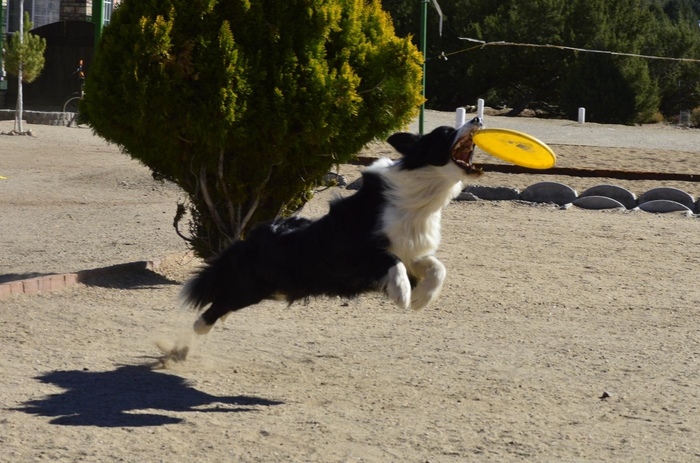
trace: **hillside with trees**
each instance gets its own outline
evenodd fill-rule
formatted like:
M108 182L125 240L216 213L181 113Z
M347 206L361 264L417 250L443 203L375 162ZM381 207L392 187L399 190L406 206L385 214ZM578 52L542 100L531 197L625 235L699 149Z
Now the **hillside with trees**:
M543 109L550 114L574 117L577 107L586 107L588 117L591 121L629 124L676 117L680 111L700 107L700 63L658 60L556 49L513 46L485 46L459 38L466 37L487 42L503 41L530 44L563 46L624 53L667 57L700 59L700 0L507 0L496 2L489 0L438 0L444 15L443 35L438 35L438 16L431 7L429 11L427 67L427 106L436 109L451 110L482 98L490 105L511 107L513 116L526 108ZM392 14L398 33L411 36L417 44L420 27L420 2L406 2L399 0L383 0L383 6Z

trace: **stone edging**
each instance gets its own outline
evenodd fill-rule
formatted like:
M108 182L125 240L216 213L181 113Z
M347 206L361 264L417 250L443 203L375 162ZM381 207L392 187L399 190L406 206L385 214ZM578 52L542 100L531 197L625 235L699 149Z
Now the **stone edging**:
M26 110L22 112L22 120L29 124L33 124L59 126L67 126L75 117L76 113L68 112L56 112L36 111ZM15 110L0 109L0 121L15 120Z
M669 187L660 187L651 189L638 197L633 193L626 189L616 185L606 184L599 185L589 188L579 195L576 190L565 184L554 182L539 182L528 187L522 191L516 188L473 185L466 187L455 200L470 201L485 200L494 201L517 200L538 203L551 203L566 207L572 205L585 209L597 210L610 209L635 210L657 213L682 211L691 214L700 214L700 200L696 201L693 196L682 190ZM327 174L326 182L331 180L338 185L343 187L346 183L344 177L336 174ZM346 186L350 190L357 190L362 185L361 177Z
M166 262L183 257L189 253L180 253L167 256L160 259L133 262L63 274L51 274L25 279L10 281L4 283L0 283L0 300L6 299L13 296L22 294L29 295L54 291L61 290L79 283L82 283L93 277L126 272L133 272L145 270L156 271Z
M515 188L476 186L469 186L462 191L456 200L518 200L539 203L552 203L562 206L573 205L584 209L599 210L608 209L639 210L656 213L673 212L686 212L690 214L700 214L700 200L696 201L694 197L686 192L677 188L665 187L654 188L644 193L638 197L633 193L619 186L607 184L599 185L589 188L579 195L576 190L564 184L555 182L540 182L530 186L521 192Z

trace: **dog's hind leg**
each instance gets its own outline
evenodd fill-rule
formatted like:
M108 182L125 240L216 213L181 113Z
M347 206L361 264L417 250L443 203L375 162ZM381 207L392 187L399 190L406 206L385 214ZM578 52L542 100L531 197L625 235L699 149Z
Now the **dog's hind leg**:
M411 273L417 277L418 281L416 286L413 290L411 301L411 308L414 310L419 310L425 307L437 299L441 291L446 274L446 268L438 259L433 256L427 256L411 263L410 267Z
M214 301L209 308L198 317L193 326L193 330L198 334L207 334L213 327L215 323L219 320L223 321L233 312L257 303L263 300L265 297L254 297L249 293L246 298L237 298L234 300L226 298Z
M193 326L193 329L196 334L203 335L208 334L211 330L215 324L207 324L205 320L201 316L198 317Z
M209 308L198 317L193 326L193 330L198 334L206 334L210 332L217 320L226 318L231 312L224 304L214 302Z

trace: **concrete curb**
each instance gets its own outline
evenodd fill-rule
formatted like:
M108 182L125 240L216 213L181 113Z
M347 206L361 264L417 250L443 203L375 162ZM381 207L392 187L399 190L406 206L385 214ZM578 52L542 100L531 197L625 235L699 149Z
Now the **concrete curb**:
M541 203L552 203L561 206L573 203L580 208L596 210L622 207L626 210L640 210L653 213L660 213L681 211L688 212L692 215L700 213L700 200L695 201L694 197L682 190L666 187L655 188L641 195L637 199L633 193L619 186L605 184L589 188L580 195L572 187L556 182L541 182L529 186L517 197L512 198L528 202ZM455 199L468 201L485 200L494 200L503 191L503 187L489 187L483 186L478 188L467 188Z
M593 196L597 196L610 198L616 201L626 209L633 209L638 206L636 195L624 188L614 185L604 184L589 188L579 195L579 198Z
M641 195L638 199L638 202L640 206L644 203L659 200L667 200L676 202L681 204L690 210L694 210L696 202L693 196L682 190L670 187L659 187L650 190Z
M0 283L0 301L16 295L32 295L61 290L85 281L93 277L128 272L135 272L145 270L156 271L166 262L184 258L189 252L172 254L159 259L132 262L79 271L74 273L44 275L37 277Z
M565 204L569 204L577 198L578 194L575 189L563 184L555 182L540 182L529 186L523 190L520 196L521 200L529 202L544 203L554 203L561 206Z
M588 196L580 196L572 202L573 205L584 209L597 210L615 209L626 210L628 209L621 203L615 199L605 196L592 195Z
M639 205L639 209L648 212L655 213L678 212L686 212L692 214L692 210L685 205L676 201L665 199L657 199L653 200L644 202Z
M71 112L64 112L56 111L52 112L40 111L25 110L22 112L23 118L23 123L42 125L63 126L67 126L74 118L76 114ZM5 121L10 120L14 120L15 116L15 109L0 109L0 120Z

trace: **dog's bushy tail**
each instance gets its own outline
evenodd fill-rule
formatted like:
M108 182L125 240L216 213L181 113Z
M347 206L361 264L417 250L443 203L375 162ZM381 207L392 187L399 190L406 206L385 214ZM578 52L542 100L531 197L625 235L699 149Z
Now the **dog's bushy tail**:
M185 283L180 293L180 301L186 307L191 308L196 310L200 310L214 301L216 285L217 268L214 261L199 270L196 275Z

